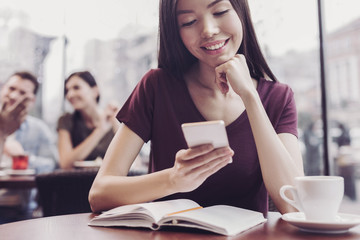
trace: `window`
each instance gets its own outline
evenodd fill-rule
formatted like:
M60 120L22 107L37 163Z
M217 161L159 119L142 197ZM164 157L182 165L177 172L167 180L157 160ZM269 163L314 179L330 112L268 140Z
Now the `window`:
M290 84L295 93L299 119L299 134L301 147L303 152L304 166L306 175L317 175L329 173L343 176L345 180L345 199L351 202L358 202L359 191L360 135L359 103L360 99L360 18L360 2L352 0L332 0L322 1L322 6L325 65L321 66L319 53L320 51L318 15L318 1L311 1L289 0L285 1L277 0L268 1L264 0L249 1L259 39L271 67L280 81ZM324 162L324 155L323 106L321 100L321 67L325 68L326 95L327 99L328 153L327 170Z
M360 99L360 13L358 10L360 7L360 2L352 0L342 1L338 0L323 1L326 31L325 32L325 48L328 91L328 107L330 153L329 159L330 163L330 171L334 174L343 176L345 181L345 198L354 202L359 202L360 192L359 172L360 154L359 141L360 117L359 105Z

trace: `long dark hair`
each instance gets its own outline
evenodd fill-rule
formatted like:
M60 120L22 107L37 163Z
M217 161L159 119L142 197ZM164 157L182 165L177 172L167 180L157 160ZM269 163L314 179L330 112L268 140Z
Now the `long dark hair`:
M158 63L158 67L166 70L176 77L181 79L183 75L194 63L198 61L187 49L182 42L179 32L176 11L177 0L159 0L159 40ZM269 67L260 49L252 22L250 11L247 0L229 0L241 20L243 27L243 41L237 53L245 55L250 72L251 77L258 80L262 77L268 77L274 81L278 81Z
M77 76L84 80L90 87L96 87L97 85L96 81L93 75L88 71L81 71L79 72L75 72L69 75L66 79L64 83L64 93L66 96L67 92L66 85L69 80L74 76ZM96 99L96 102L99 103L100 97L100 93L99 93Z

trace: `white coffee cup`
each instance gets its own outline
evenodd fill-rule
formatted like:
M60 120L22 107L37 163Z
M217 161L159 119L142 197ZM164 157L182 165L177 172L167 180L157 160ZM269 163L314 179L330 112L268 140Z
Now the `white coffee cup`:
M338 212L344 193L344 179L339 176L304 176L295 178L295 186L287 185L282 186L280 190L280 195L284 200L297 209L305 214L306 220L328 222L335 221L337 216ZM293 200L288 198L284 193L288 191L292 194Z

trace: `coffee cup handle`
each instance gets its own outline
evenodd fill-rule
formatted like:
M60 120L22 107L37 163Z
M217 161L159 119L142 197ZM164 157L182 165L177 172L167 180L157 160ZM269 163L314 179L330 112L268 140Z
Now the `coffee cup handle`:
M297 189L293 186L289 185L285 185L280 188L280 195L284 201L285 200L288 203L294 207L298 210L302 212L303 212L303 209L299 200ZM294 200L288 198L285 194L285 193L288 189L291 193L294 199Z

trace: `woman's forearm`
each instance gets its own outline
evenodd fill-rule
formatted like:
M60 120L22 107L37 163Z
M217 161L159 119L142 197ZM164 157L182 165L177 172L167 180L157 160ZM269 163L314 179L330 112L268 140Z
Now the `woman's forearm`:
M263 177L265 185L270 195L281 212L285 212L289 210L289 206L282 201L279 195L279 190L282 185L287 184L292 184L295 176L303 176L303 171L301 155L297 145L297 138L294 136L285 137L290 141L285 145L281 140L279 136L275 131L267 115L256 90L243 99L254 137L258 154Z
M59 144L60 164L61 168L70 168L74 165L72 164L76 161L79 161L86 160L85 158L89 155L98 144L102 138L103 138L104 134L101 130L95 129L85 140L75 147L61 147ZM68 142L64 143L64 144L68 145L69 143Z
M89 193L89 200L92 210L96 212L109 209L123 204L144 202L152 200L158 197L159 192L166 191L167 187L167 172L163 171L147 175L128 177L127 174L134 160L135 159L144 143L142 139L125 125L123 123L116 133L108 148L99 171L96 177Z
M121 177L117 176L97 176L97 178L93 185L89 195L89 200L91 207L94 212L98 212L127 204L147 202L172 194L172 188L169 183L169 169L157 172L139 176L133 176L129 177L125 176Z

